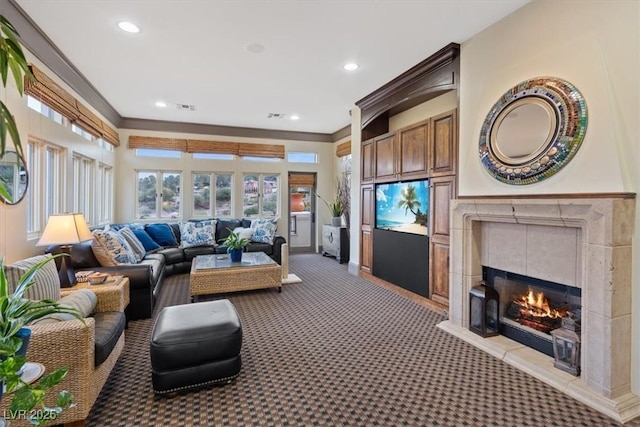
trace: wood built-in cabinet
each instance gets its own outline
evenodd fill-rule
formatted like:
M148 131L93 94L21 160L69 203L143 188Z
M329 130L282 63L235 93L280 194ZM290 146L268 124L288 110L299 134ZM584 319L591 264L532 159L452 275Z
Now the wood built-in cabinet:
M362 270L371 273L372 257L372 234L373 222L375 217L374 211L375 207L374 202L374 192L373 185L367 185L361 187L361 254L360 265Z
M452 110L388 133L377 136L362 143L362 171L361 204L362 210L361 233L361 270L371 273L373 247L372 232L375 220L375 203L374 184L378 183L430 178L429 265L429 293L431 300L448 306L449 282L449 208L450 200L456 197L457 149L458 142L457 123L457 110Z

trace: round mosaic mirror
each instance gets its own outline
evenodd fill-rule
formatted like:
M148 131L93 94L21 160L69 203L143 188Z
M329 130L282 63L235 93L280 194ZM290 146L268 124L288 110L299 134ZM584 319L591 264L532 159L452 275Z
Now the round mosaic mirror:
M483 122L479 142L479 152L482 164L493 177L502 182L515 185L529 184L541 181L553 175L573 158L584 138L587 126L587 108L582 94L570 83L561 79L549 77L540 77L525 81L515 86L505 93L493 106Z

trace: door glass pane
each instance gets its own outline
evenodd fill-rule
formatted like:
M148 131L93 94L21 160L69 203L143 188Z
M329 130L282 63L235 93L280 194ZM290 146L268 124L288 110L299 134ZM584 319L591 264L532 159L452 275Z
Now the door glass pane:
M138 217L141 219L157 217L156 202L156 196L157 186L156 173L152 172L138 172Z
M258 216L259 212L259 179L258 175L245 175L243 179L243 215L249 217L254 216Z
M193 217L211 217L211 174L193 174L193 202L194 200L193 213Z
M179 173L172 173L162 173L162 203L161 218L180 218L180 190L181 186Z
M232 212L231 210L232 202L232 178L231 174L218 174L216 177L216 188L215 207L216 217L231 216Z
M263 215L270 216L278 216L278 191L279 193L278 176L276 175L265 175L263 179L263 207L262 211Z

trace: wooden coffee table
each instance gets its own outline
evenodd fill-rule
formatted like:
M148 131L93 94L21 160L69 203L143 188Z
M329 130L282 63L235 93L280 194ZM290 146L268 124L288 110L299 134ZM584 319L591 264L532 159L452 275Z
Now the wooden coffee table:
M199 295L206 295L239 291L277 287L280 293L282 288L281 277L281 266L263 252L248 252L242 254L242 262L231 262L228 254L204 255L197 256L193 261L190 276L190 293L193 301L197 302Z

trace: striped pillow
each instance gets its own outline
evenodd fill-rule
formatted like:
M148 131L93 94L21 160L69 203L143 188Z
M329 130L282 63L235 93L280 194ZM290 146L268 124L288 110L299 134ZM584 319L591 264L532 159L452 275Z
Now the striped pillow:
M110 230L106 231L100 230L94 230L92 233L94 237L92 244L92 248L97 259L102 266L112 266L122 264L133 264L137 263L133 250L122 236L116 232Z
M146 254L146 251L142 243L130 228L125 227L117 231L127 242L131 248L135 256L136 261L139 262L143 259Z
M34 284L27 289L22 297L32 300L38 300L49 299L58 300L60 297L60 282L55 261L48 262L37 271L33 278ZM33 257L18 261L4 268L8 282L9 291L14 292L21 277L32 267L42 261L53 258L48 254Z

